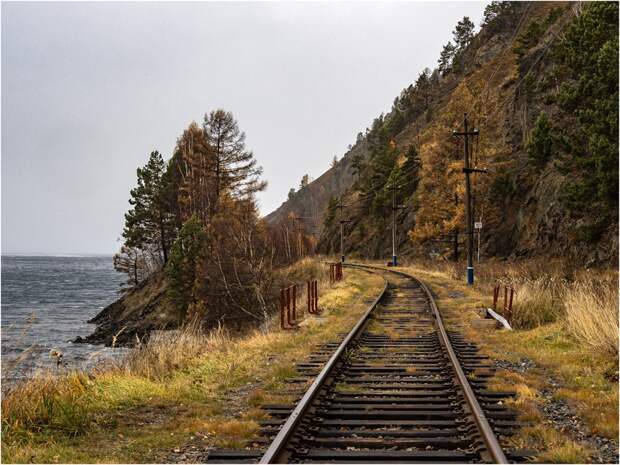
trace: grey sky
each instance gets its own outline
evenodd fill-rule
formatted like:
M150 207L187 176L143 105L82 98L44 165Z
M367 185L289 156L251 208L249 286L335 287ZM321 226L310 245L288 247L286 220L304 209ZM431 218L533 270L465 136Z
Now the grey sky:
M113 253L117 248L130 188L135 184L135 167L144 164L151 150L158 149L168 159L177 138L192 120L200 120L205 112L221 107L233 112L270 185L259 198L264 215L280 205L305 172L317 178L329 165L334 155L341 157L358 132L369 126L373 118L388 110L395 96L415 79L424 66L434 68L442 45L447 42L457 21L466 15L479 25L485 2L381 3L2 3L2 253Z

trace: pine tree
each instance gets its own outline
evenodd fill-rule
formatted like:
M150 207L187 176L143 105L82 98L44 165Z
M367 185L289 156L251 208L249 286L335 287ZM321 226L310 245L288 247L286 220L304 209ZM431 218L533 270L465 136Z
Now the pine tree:
M458 51L462 51L470 44L473 39L474 35L474 30L475 26L473 22L466 15L462 20L458 22L453 33L453 37Z
M198 216L194 215L184 223L172 248L169 262L166 267L169 282L168 293L169 297L177 309L179 322L184 322L189 306L195 306L198 302L198 288L201 284L198 279L198 264L203 260L207 241L205 225Z
M542 112L538 117L533 128L530 142L528 144L527 149L530 160L538 167L542 167L552 158L553 141L553 137L551 124L545 112Z
M425 68L422 73L420 73L415 83L415 91L416 95L419 95L420 105L424 110L428 108L430 102L431 92L431 83L430 81L431 71L429 68Z
M440 57L438 61L439 65L438 68L442 75L446 74L451 68L453 59L456 53L456 49L454 45L449 41L443 48L440 54Z
M168 186L165 180L165 172L166 166L160 153L154 150L150 155L149 160L145 166L137 169L137 177L138 183L137 187L131 190L129 203L133 206L125 215L125 227L123 233L126 246L146 251L152 250L155 245L160 252L163 265L167 262L170 244L174 239L174 219L170 213L167 201L169 197Z
M331 193L328 203L327 210L325 217L324 223L325 229L329 229L333 224L336 217L336 213L338 206L338 199Z
M402 179L401 183L403 186L403 195L407 197L411 195L416 190L419 180L419 173L421 165L421 161L415 146L411 145L405 154L405 159L400 169Z
M583 10L563 32L563 38L554 52L561 66L559 76L563 82L558 98L562 110L576 117L579 124L569 129L570 144L566 144L569 152L563 163L564 171L572 173L572 181L566 190L564 198L567 205L575 212L586 211L590 212L591 232L585 235L590 239L595 240L605 225L618 219L618 104L619 98L618 75L618 16L619 8L617 2L594 2L584 4Z
M299 188L300 190L308 186L309 182L309 176L308 174L304 174L300 182L300 186Z
M359 183L361 175L361 174L365 167L365 163L363 154L357 153L352 158L351 167L352 165L353 174L357 176L357 180Z
M485 8L483 15L483 19L481 26L491 33L494 33L500 31L506 27L512 19L513 16L519 6L519 2L503 1L492 0Z

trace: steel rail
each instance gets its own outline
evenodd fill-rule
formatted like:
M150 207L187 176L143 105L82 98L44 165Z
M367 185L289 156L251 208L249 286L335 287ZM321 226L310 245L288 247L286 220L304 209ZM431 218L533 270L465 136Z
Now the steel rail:
M430 290L424 282L409 274L401 271L384 269L384 268L365 265L355 265L357 266L371 268L386 271L410 278L417 282L424 291L435 317L440 338L441 343L445 347L459 383L463 391L465 398L480 432L483 440L491 457L495 463L501 464L505 464L509 463L496 436L489 423L463 370L446 332L442 319L434 299Z
M384 279L384 286L379 295L368 308L354 327L348 334L335 351L322 369L289 416L268 448L261 458L259 462L261 464L277 463L289 440L296 430L303 415L308 409L328 378L350 343L359 333L367 322L370 315L386 292L388 287L387 280Z

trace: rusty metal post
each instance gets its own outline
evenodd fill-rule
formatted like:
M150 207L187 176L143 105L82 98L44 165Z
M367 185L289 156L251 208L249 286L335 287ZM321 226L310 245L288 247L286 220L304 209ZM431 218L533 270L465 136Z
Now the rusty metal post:
M318 307L318 280L315 280L313 284L314 294L314 307L315 313L319 314L320 312L319 308Z
M286 287L286 295L287 319L287 323L290 327L292 323L291 318L291 291L290 287Z
M285 300L284 289L280 289L280 315L281 329L287 329L285 323Z
M498 285L495 286L493 292L493 309L496 310L497 310L497 303L499 295L500 287L499 283Z
M505 285L504 288L504 295L503 316L506 316L507 305L508 301L508 286Z
M306 291L307 297L307 307L306 305L307 311L310 315L311 314L313 313L311 303L311 285L309 280L307 280L306 283L307 293Z
M512 311L513 298L515 290L512 287L510 290L510 297L508 305L506 318L510 324L511 321Z
M296 326L297 320L296 308L297 294L297 286L295 283L292 287L292 311L293 317L292 324Z

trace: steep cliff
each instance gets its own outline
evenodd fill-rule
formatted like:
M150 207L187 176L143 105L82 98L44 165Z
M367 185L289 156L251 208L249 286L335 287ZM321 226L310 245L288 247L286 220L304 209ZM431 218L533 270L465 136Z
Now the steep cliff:
M483 224L480 240L481 256L516 257L539 255L575 257L586 264L609 263L618 260L617 155L617 92L617 4L605 7L562 2L519 3L495 2L486 10L483 28L432 71L426 70L397 97L389 114L378 117L337 165L297 193L265 218L272 224L284 220L291 214L308 218L305 222L320 235L319 250L326 253L338 252L340 214L335 202L343 196L345 227L345 252L370 259L391 256L391 199L404 208L397 210L396 238L400 255L452 256L455 236L461 248L465 238L464 202L463 137L453 137L453 130L463 131L464 113L468 113L469 126L479 129L479 136L470 139L470 162L488 172L473 175L474 217Z

